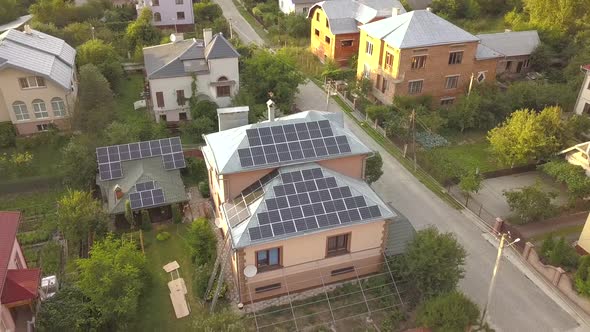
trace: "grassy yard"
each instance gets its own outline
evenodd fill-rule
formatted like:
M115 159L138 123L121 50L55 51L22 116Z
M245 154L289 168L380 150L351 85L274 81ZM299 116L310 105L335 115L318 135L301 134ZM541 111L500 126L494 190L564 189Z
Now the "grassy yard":
M499 32L503 32L505 28L504 20L504 16L481 16L476 19L458 19L453 21L453 23L467 31L473 34L488 33Z
M531 237L527 240L537 246L540 246L544 240L551 236L557 239L563 237L570 242L577 239L581 233L584 225L573 225L575 226L570 226L562 228L556 231Z
M195 298L192 291L193 271L189 248L184 238L187 232L186 224L172 225L165 225L158 230L154 229L149 232L144 232L145 253L148 261L148 270L151 280L144 297L140 300L141 306L135 331L186 331L194 329L194 319L198 312L203 310L202 305ZM175 260L180 264L180 275L185 281L188 290L187 299L192 311L188 317L179 319L175 317L169 294L167 283L171 280L169 275L161 268L166 264ZM168 231L172 236L167 241L157 241L156 236L159 231Z
M137 73L135 74L129 74L127 79L123 80L122 86L120 90L116 91L115 104L116 119L124 123L134 123L135 120L143 116L143 112L134 110L133 105L134 102L140 100L140 94L143 90L144 84L143 74Z
M480 172L486 172L496 170L502 168L497 162L497 160L490 154L489 147L489 143L484 141L475 143L456 145L447 147L437 148L437 153L440 153L452 160L457 164L468 170L474 170L479 168Z

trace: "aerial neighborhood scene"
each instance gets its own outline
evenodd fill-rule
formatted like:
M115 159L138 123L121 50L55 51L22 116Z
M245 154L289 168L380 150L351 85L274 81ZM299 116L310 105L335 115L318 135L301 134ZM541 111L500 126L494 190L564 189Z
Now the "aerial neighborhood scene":
M590 24L590 1L489 0L0 0L0 332L33 331L375 331L441 332L490 331L590 332Z

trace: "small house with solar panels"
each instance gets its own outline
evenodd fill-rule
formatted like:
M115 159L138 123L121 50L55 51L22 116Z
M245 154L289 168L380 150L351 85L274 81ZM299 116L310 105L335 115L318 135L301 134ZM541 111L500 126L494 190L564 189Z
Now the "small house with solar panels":
M148 209L152 222L167 220L172 218L171 205L183 203L188 200L184 185L179 170L186 167L180 137L169 138L96 148L98 171L96 182L100 189L108 213L115 216L116 221L123 221L126 202L129 201L133 211L137 213Z
M221 257L225 254L234 275L233 286L237 288L240 304L257 301L374 273L384 261L385 254L403 253L406 245L413 235L413 229L407 220L380 198L363 179L366 160L373 152L345 128L342 113L307 111L274 119L273 110L269 107L269 121L249 125L245 114L241 125L233 115L231 122L235 127L203 136L207 145L202 148L210 179L210 189L217 217L216 225L226 241ZM218 112L220 128L227 128L223 112ZM389 242L389 234L392 230L396 235L394 245ZM224 270L226 263L219 263ZM322 281L315 276L322 274Z

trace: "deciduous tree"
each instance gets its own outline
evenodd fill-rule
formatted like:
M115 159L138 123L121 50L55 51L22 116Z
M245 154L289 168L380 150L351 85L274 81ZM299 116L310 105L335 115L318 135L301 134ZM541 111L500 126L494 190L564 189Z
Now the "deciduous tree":
M8 23L16 19L19 15L20 9L16 0L0 0L0 24L3 24Z
M36 327L41 331L97 331L103 326L101 317L97 309L81 291L75 287L68 286L59 290L55 295L48 299L41 302L40 310L37 314L36 319Z
M365 181L370 184L376 181L384 174L382 169L383 165L383 161L381 156L379 152L375 151L373 156L366 160L365 171Z
M418 309L416 321L422 326L430 328L433 332L460 331L467 331L468 328L476 323L479 315L479 309L477 305L463 294L457 291L453 291L449 293L439 295L423 303Z
M96 157L94 149L95 142L95 138L84 135L72 137L66 146L62 147L61 154L60 167L64 175L64 184L71 188L86 190L91 188L95 180L96 168Z
M555 212L555 207L551 202L557 195L553 192L546 192L542 190L539 181L533 185L525 187L519 190L510 191L504 192L504 195L510 208L515 214L518 219L512 221L516 223L526 223L541 220L547 217L552 216Z
M110 44L98 39L89 40L77 48L77 62L80 67L86 64L91 64L95 65L109 82L112 91L116 91L119 86L124 74L120 61L120 58L114 47Z
M191 254L196 265L199 266L211 263L215 260L216 254L216 238L210 225L208 220L205 218L198 218L190 224L187 236L187 241L191 249Z
M463 192L468 193L477 193L481 187L481 184L483 179L481 175L475 171L471 171L464 174L460 177L459 187Z
M136 50L141 48L141 47L154 45L158 44L162 36L161 31L151 24L152 18L152 11L146 7L141 12L136 20L127 26L126 35L131 50Z
M92 305L97 309L103 321L108 322L116 322L120 326L124 326L126 321L134 318L138 310L139 298L145 288L146 274L146 258L138 249L134 242L119 239L110 234L103 240L96 242L90 252L90 258L77 259L79 278L76 284L85 296L89 298Z
M97 67L92 64L86 64L80 68L80 82L78 94L78 102L73 117L73 123L75 128L84 132L93 133L98 133L108 125L112 120L114 116L113 105L114 107L114 98L108 82Z

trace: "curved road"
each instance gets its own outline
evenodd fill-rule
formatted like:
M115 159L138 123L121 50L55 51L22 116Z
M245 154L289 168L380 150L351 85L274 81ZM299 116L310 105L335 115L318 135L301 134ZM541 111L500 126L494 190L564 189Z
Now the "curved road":
M233 0L212 0L216 3L221 7L224 16L229 22L232 26L233 32L237 34L241 40L247 44L253 43L263 47L264 41L255 31L246 20L242 17L240 13L232 1Z

